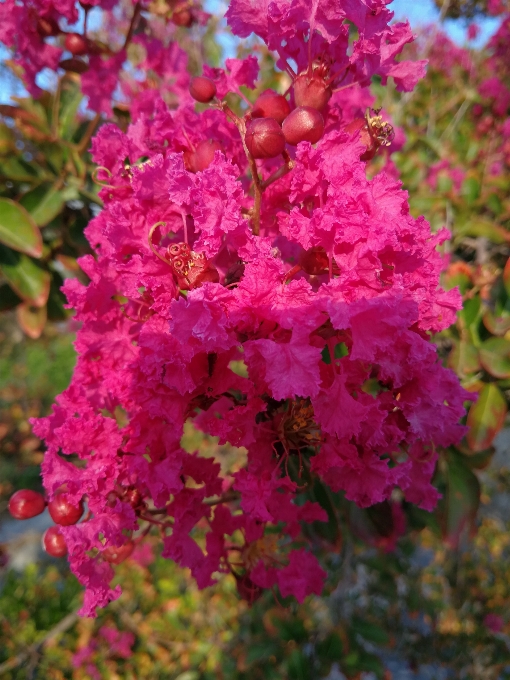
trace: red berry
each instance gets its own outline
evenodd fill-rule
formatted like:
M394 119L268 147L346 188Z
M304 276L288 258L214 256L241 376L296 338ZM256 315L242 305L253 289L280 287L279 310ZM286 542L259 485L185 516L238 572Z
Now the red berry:
M50 555L54 557L62 557L66 555L68 551L67 545L64 537L57 526L52 526L46 530L42 538L42 545L44 550Z
M51 517L55 523L63 526L67 526L76 524L83 514L84 507L82 501L77 505L70 503L65 494L60 493L48 504L48 509Z
M255 102L252 114L252 118L273 118L281 125L290 112L290 106L285 97L269 89L260 94Z
M192 97L197 101L201 103L209 103L216 95L216 85L211 79L204 76L198 76L192 78L190 83L189 90Z
M42 38L46 37L55 36L60 33L60 29L58 24L56 20L50 17L40 17L37 22L37 31Z
M272 158L281 154L285 147L285 139L279 124L274 118L256 118L248 123L246 127L245 143L249 151L254 158Z
M174 10L172 15L171 20L174 24L180 27L190 27L193 23L193 16L190 10L185 3L177 6Z
M286 141L292 145L296 145L302 141L307 141L313 144L319 141L323 135L324 131L324 121L322 115L317 109L306 106L302 106L292 111L283 123L282 129Z
M40 514L44 511L46 504L44 497L40 493L27 489L23 489L14 493L9 500L8 509L11 515L16 519L25 520L36 516Z
M299 75L294 82L294 98L297 107L309 107L314 108L320 111L324 109L332 95L332 89L327 84L323 77L315 73L310 76L307 72Z
M119 547L111 546L106 548L102 551L102 555L105 560L111 563L115 564L119 564L130 556L134 549L134 542L130 540L123 545Z
M79 56L87 54L88 50L88 46L87 41L83 36L75 33L70 33L66 35L65 42L65 49L72 53L75 56Z
M205 170L213 161L215 151L223 149L217 141L209 139L199 143L194 151L185 151L183 157L185 168L189 171L194 173Z

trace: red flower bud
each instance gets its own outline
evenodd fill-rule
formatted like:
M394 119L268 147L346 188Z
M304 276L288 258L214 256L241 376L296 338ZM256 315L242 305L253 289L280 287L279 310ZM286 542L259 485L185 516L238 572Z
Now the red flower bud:
M66 555L68 551L67 545L64 537L57 526L52 526L46 530L42 538L42 547L48 554L54 557L62 557Z
M37 31L41 37L45 38L46 37L55 36L60 33L60 29L58 24L56 20L50 17L40 17L37 22Z
M189 28L193 23L193 17L192 13L186 4L182 4L177 6L174 10L172 14L171 20L176 26Z
M58 494L48 505L48 509L51 517L55 523L63 526L67 526L76 524L82 515L84 507L82 502L80 501L78 505L71 504L65 494Z
M294 110L285 120L282 127L283 133L287 142L292 145L296 145L302 141L307 141L313 144L319 141L323 135L324 131L324 121L322 115L317 109L306 106L302 106Z
M133 541L129 540L128 542L123 545L118 547L114 546L110 546L106 548L102 551L102 555L105 560L111 563L115 564L119 564L129 557L133 551L135 547Z
M189 89L191 96L197 101L201 103L208 103L216 96L216 85L210 78L203 76L198 76L191 79Z
M281 125L290 112L290 106L285 97L269 89L260 94L255 102L253 111L252 112L252 118L273 118Z
M332 91L331 87L327 85L325 79L316 73L310 75L306 72L299 75L294 82L294 98L297 107L310 107L320 111L324 109L332 95Z
M199 143L194 151L185 151L183 157L185 168L189 171L194 173L205 170L212 162L214 158L214 154L216 150L223 150L221 146L217 141L209 139Z
M249 151L254 158L272 158L281 154L285 147L285 139L279 124L274 118L257 118L248 123L246 129L245 143Z
M81 35L74 33L70 33L66 35L65 42L65 49L72 53L75 56L81 56L87 54L88 50L88 46L86 38Z
M16 519L25 520L36 516L40 514L44 511L46 504L44 497L39 493L25 488L14 493L11 497L8 504L8 509L11 515Z

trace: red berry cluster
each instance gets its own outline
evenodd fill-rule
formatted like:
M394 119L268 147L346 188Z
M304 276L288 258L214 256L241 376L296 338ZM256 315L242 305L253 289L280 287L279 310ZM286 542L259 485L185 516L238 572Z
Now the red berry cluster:
M296 108L292 109L290 104L284 96L269 89L261 93L244 119L244 140L246 148L254 159L262 159L275 158L284 152L286 144L295 146L304 141L316 144L324 134L325 123L323 113L332 95L331 85L320 68L315 68L311 73L305 72L295 78L292 91ZM358 133L367 150L361 156L361 160L371 160L381 146L388 146L394 138L393 128L387 123L383 121L377 109L372 117L368 111L365 119L357 119L347 126L346 131L352 134ZM195 173L206 169L212 161L216 150L221 150L219 143L212 140L204 140L196 148L184 152L184 160L187 170ZM213 102L221 108L221 104L216 97L217 93L216 84L207 76L198 76L191 79L189 90L191 95L196 101L204 104Z
M64 536L60 533L59 526L68 526L76 524L83 515L84 507L82 500L76 505L68 500L64 492L58 494L48 504L42 494L28 489L23 489L14 493L9 501L8 508L11 515L16 519L24 520L32 518L42 513L47 505L50 516L56 525L47 529L42 538L42 544L45 551L53 557L64 557L68 551Z

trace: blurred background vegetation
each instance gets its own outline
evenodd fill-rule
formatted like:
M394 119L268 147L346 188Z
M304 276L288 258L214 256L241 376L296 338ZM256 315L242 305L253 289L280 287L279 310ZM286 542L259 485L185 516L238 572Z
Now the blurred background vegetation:
M74 365L73 322L59 289L65 276L82 276L75 259L89 250L82 230L101 205L86 148L101 119L86 116L76 74L62 76L57 92L45 92L39 101L21 97L0 107L0 205L4 216L0 230L0 628L0 679L72 679L265 680L368 679L394 680L458 678L489 680L510 679L510 476L508 431L504 429L510 394L510 62L503 46L494 43L487 49L460 49L433 27L422 33L410 52L431 59L428 74L413 94L403 95L374 83L375 98L407 138L399 151L373 161L370 172L396 167L409 194L413 215L425 215L435 230L446 224L453 234L444 286L459 286L465 303L455 326L435 338L441 357L478 398L468 414L470 433L460 447L441 452L435 482L444 497L434 514L388 502L362 511L335 494L331 501L337 518L335 550L324 549L323 560L329 575L323 598L312 597L299 607L267 593L251 607L239 597L234 579L225 579L201 593L187 574L159 556L157 543L142 546L116 570L124 595L93 620L76 617L82 592L64 561L45 557L38 547L46 515L16 528L5 512L9 496L18 488L40 489L39 466L43 457L40 441L31 434L28 418L48 413L55 395L67 387ZM491 3L470 1L451 4L450 17L484 15ZM203 455L221 455L214 439L206 438L199 443ZM125 126L127 112L117 109L114 121ZM213 61L220 55L209 35ZM263 68L269 72L273 64L265 57ZM497 78L499 86L487 87L490 78Z

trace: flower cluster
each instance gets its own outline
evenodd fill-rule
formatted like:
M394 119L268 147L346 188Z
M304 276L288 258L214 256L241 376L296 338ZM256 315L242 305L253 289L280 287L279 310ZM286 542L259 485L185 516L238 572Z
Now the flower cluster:
M209 16L192 0L163 0L158 4L140 0L126 7L117 0L62 0L31 0L21 3L11 0L6 0L0 4L0 41L13 52L13 62L30 93L36 97L42 93L36 81L44 69L61 73L65 71L80 74L83 93L88 96L88 105L91 110L108 115L112 113L111 101L118 85L129 97L136 81L132 75L134 67L138 67L138 73L151 74L152 80L162 78L176 58L182 59L182 52L171 41L178 27L189 27L196 23L205 24ZM147 76L137 87L147 87Z
M395 57L412 36L407 24L388 25L392 16L383 0L250 2L233 0L227 15L234 32L244 37L254 30L279 56L279 64L293 80L289 100L269 91L242 115L229 109L224 96L254 87L259 73L255 58L228 60L226 70L208 69L191 85L193 96L212 105L198 114L188 96L173 111L153 96L124 134L112 124L102 126L91 147L106 208L87 227L87 237L96 254L79 260L91 283L68 280L64 290L82 325L76 340L78 360L70 387L58 399L51 416L34 422L35 433L47 442L42 476L50 499L63 490L70 505L88 501L86 520L61 527L73 571L87 588L82 612L88 616L120 593L109 586L113 568L154 526L161 534L164 556L190 569L201 588L213 583L218 572L233 573L241 596L250 600L277 584L283 597L321 593L325 574L312 554L300 523L327 522L328 515L313 493L319 484L364 508L390 499L397 487L408 502L433 510L439 495L431 483L439 448L460 440L466 428L459 424L466 396L453 373L440 364L429 335L450 325L460 304L459 294L437 287L444 261L436 248L449 236L445 229L433 235L426 220L410 215L406 194L391 175L382 172L367 180L366 161L393 139L391 126L376 112L363 118L371 75L394 78L399 88L410 89L423 72L423 63L395 62ZM230 468L183 446L186 423L237 450L237 463ZM349 46L349 24L358 26L358 39Z

